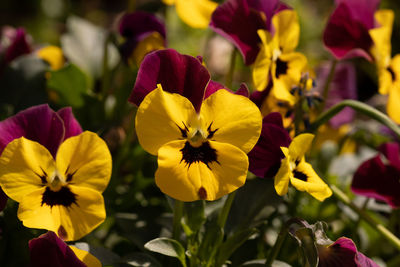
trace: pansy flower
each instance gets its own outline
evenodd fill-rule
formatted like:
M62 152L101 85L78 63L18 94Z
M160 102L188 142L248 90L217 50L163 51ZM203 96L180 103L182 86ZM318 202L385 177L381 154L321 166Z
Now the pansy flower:
M379 0L362 1L356 0L336 0L336 8L329 19L323 35L324 46L330 51L335 58L340 59L344 59L356 57L362 57L368 60L372 60L370 52L373 42L369 34L369 30L377 26L374 18L374 14L379 4Z
M182 21L188 25L193 28L199 28L203 29L207 28L210 21L211 15L218 5L216 2L209 0L162 0L165 4L170 5L175 5L176 12Z
M370 49L375 60L378 74L379 88L379 93L386 95L388 95L388 100L386 108L388 114L396 123L400 123L400 114L399 110L400 100L400 55L398 54L391 58L391 37L394 18L394 14L392 10L381 10L375 14L376 20L380 23L381 27L370 30L370 34L374 42L374 46Z
M327 246L321 245L317 245L318 253L319 260L318 267L345 266L354 267L378 267L380 266L362 253L358 251L356 246L352 240L345 237L341 237L331 244Z
M98 259L88 252L77 248L73 246L69 246L62 240L53 232L49 231L49 232L29 241L30 259L30 266L35 267L49 266L56 267L69 267L73 266L80 267L98 267L102 266Z
M351 188L354 193L360 195L373 198L384 201L394 208L400 207L400 198L399 194L400 190L399 178L400 172L400 149L398 143L385 143L379 149L379 154L361 164L355 173L352 182Z
M29 108L20 112L14 116L0 122L0 154L8 144L13 140L23 136L31 140L38 142L49 150L52 155L55 156L59 145L67 138L80 134L82 131L81 127L73 115L71 108L63 108L56 112L51 109L47 104L43 104ZM0 186L0 211L4 208L8 197L3 193Z
M247 153L251 150L259 138L262 120L258 108L247 97L229 92L210 80L210 76L207 70L198 59L185 55L181 55L173 50L169 49L154 52L146 56L139 70L137 80L129 101L139 105L136 118L136 130L139 141L143 148L150 153L158 156L158 168L155 175L156 183L163 192L176 199L184 201L192 201L200 199L215 200L235 190L243 184L246 178L248 164ZM244 92L243 87L239 92Z
M125 39L125 40L120 49L123 57L129 63L134 63L139 66L146 54L155 50L166 48L166 32L164 23L153 14L141 11L124 14L119 23L119 32Z
M273 178L277 173L281 164L281 160L285 157L280 147L288 147L291 141L289 134L283 126L282 118L279 112L273 112L266 116L263 120L261 135L255 147L248 153L249 161L249 170L256 175L260 177Z
M253 80L257 90L261 91L265 90L271 78L272 81L272 93L277 99L281 99L293 104L296 98L289 92L293 87L299 85L302 74L306 69L307 65L307 59L303 54L294 51L298 44L300 29L296 12L292 10L283 10L273 16L272 21L275 31L273 35L269 32L262 30L257 31L262 42L261 49L257 57L252 70Z
M5 193L11 198L19 203L18 217L26 227L33 228L46 229L55 232L64 240L68 241L80 239L91 231L104 221L105 217L104 201L101 193L105 190L111 175L111 155L104 141L94 133L87 131L67 139L59 146L55 158L47 148L37 142L22 137L13 140L5 148L0 157L0 184Z
M305 191L318 200L322 201L333 194L331 190L318 175L314 170L310 164L305 161L305 154L312 142L314 135L310 134L300 134L294 138L288 147L281 147L284 157L282 160L281 165L275 177L274 184L276 192L281 196L285 195L288 191L289 183L295 187L298 191Z
M261 29L271 32L275 31L274 30L270 23L273 15L284 9L289 8L278 0L266 1L242 0L229 0L226 1L216 9L212 15L210 26L215 32L226 38L233 43L242 55L246 65L251 65L255 60L260 50L261 39L256 32Z

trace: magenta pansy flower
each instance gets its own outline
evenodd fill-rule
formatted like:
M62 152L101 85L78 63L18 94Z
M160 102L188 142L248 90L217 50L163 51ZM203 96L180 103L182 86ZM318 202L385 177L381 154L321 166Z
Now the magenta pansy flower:
M248 153L249 161L249 170L256 175L260 177L266 177L273 178L279 170L281 164L281 160L284 156L280 147L288 147L291 141L291 139L285 128L284 130L281 114L277 112L273 112L264 117L263 121L261 134L259 139L254 148Z
M338 63L336 66L334 75L329 87L328 97L323 101L327 101L325 107L327 109L337 104L343 100L348 99L357 99L357 95L356 72L354 66L350 63ZM334 128L338 128L342 125L353 121L355 115L355 111L348 107L346 107L329 121L330 125ZM325 86L325 82L328 77L330 69L330 64L323 64L316 70L317 78L316 86L315 90L322 94Z
M378 267L380 266L373 261L357 250L357 247L351 239L345 237L341 237L332 244L327 246L318 245L318 252L319 260L318 267L331 267L335 266L358 267Z
M180 94L190 100L197 112L199 111L202 101L215 92L220 89L224 89L229 90L219 83L211 80L209 72L202 64L202 58L197 58L187 55L183 55L172 49L165 49L152 52L147 55L140 66L135 84L129 99L130 102L138 106L140 105L146 95L157 88L157 84L162 84L163 90L167 92ZM247 86L243 84L236 93L248 97L249 93Z
M379 0L336 0L336 8L331 15L329 19L323 35L324 46L330 51L335 58L342 59L357 57L363 57L368 60L372 60L370 49L372 47L373 43L368 31L375 27L374 13L379 5Z
M136 61L141 61L145 54L159 48L166 48L166 31L164 23L153 14L141 11L136 11L136 12L124 14L119 23L119 33L125 38L125 42L121 46L121 52L124 59L128 60L133 57ZM144 44L141 47L140 44Z
M7 65L12 61L18 57L25 54L29 54L32 50L32 46L30 38L26 33L23 28L19 28L15 29L11 27L5 26L2 30L0 38L0 71Z
M244 59L246 65L252 64L255 60L260 49L259 44L262 42L257 33L257 30L261 29L273 32L271 28L271 20L273 15L284 9L288 8L286 5L277 0L262 1L256 0L227 0L217 8L212 15L210 26L214 31L231 41L241 53Z
M400 152L398 143L385 143L379 149L379 154L371 159L368 160L361 164L354 175L351 187L352 191L356 194L374 198L378 200L384 201L394 208L400 207L400 185L398 177L400 177Z
M49 232L29 241L30 257L30 266L33 267L51 266L56 267L70 267L74 266L79 267L83 267L87 266L76 256L72 249L53 232L49 231Z
M64 108L56 112L51 109L47 104L43 104L26 109L7 119L0 122L0 154L8 144L13 140L22 137L35 141L46 147L51 153L55 157L58 148L63 141L72 136L78 135L82 132L82 128L74 116L70 107ZM7 197L0 187L0 210L4 209L7 199Z

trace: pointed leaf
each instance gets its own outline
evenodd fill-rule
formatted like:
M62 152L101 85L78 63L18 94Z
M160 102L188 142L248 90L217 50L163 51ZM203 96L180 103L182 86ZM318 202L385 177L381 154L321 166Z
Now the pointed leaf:
M145 248L151 251L159 253L167 256L174 257L179 259L183 266L186 266L185 251L185 250L181 244L177 241L173 239L167 238L157 238L147 242L144 246Z

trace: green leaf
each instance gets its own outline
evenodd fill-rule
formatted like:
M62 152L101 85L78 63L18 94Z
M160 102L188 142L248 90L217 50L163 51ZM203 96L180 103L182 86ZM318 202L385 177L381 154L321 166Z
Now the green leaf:
M181 244L177 241L173 239L167 238L157 238L147 242L144 246L145 248L151 251L159 253L167 256L174 257L179 259L183 266L186 266L185 250Z
M184 215L182 223L186 234L189 236L192 234L197 232L201 227L205 221L206 220L205 211L204 213L205 207L205 202L200 200L201 201L189 202L184 203Z
M70 64L62 69L50 72L50 78L48 79L47 86L57 92L63 105L67 105L75 107L81 107L84 103L83 96L87 91L87 79L85 75L79 68L72 64Z
M255 228L251 228L253 229L246 229L238 232L228 238L227 239L221 246L217 257L217 266L222 266L229 257L245 242L254 234L259 231Z
M240 267L266 267L266 263L265 265L266 259L256 259L258 260L254 260L248 261L242 264ZM274 260L271 266L274 267L290 267L292 266L287 263L282 261L276 260Z

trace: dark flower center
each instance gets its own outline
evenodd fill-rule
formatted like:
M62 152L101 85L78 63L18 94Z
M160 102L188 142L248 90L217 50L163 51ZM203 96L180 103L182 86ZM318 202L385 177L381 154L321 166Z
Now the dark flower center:
M41 205L42 206L45 204L51 207L58 205L61 205L68 208L69 207L73 204L77 205L76 200L76 194L75 194L70 190L68 186L62 186L60 190L56 191L51 190L49 186L47 186L44 193L43 193Z
M287 72L288 66L287 62L280 60L280 58L279 57L276 61L276 75L275 73L276 78L279 78L280 75L288 73Z
M184 147L180 150L182 153L182 157L181 162L184 161L189 168L192 163L202 162L207 165L208 168L210 168L208 164L213 162L217 162L218 163L216 150L211 147L208 141L203 142L200 146L196 147L192 146L189 141L186 141Z
M299 171L295 170L293 172L294 177L300 180L307 182L307 178L308 179L307 175Z
M391 75L392 81L395 81L396 79L396 75L392 68L389 66L387 69L387 70Z

